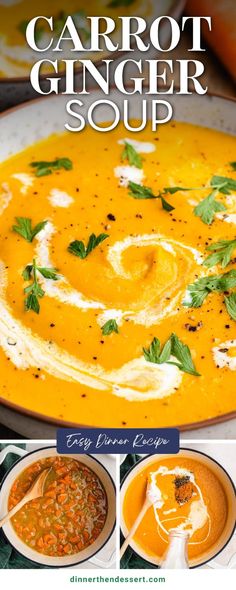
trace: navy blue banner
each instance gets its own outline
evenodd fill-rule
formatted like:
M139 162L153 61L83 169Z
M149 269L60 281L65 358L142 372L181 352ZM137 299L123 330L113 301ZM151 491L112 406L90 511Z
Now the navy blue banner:
M150 429L146 428L142 429L100 429L96 428L90 429L64 429L62 428L57 430L57 453L64 454L102 453L107 454L137 453L144 454L175 454L179 452L179 430L174 428L158 429Z

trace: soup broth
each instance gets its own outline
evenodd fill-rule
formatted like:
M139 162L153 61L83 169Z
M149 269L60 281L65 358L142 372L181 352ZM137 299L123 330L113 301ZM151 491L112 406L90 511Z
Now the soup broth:
M144 503L148 481L156 485L160 493L160 498L154 505L149 508L135 534L134 541L150 555L161 558L166 550L168 541L168 534L171 529L184 530L189 532L188 552L190 560L208 551L220 537L225 526L227 515L227 499L223 487L214 473L204 464L189 458L182 456L160 460L147 467L132 479L125 494L123 506L123 513L126 526L130 529Z
M77 460L58 456L60 457L50 457L37 461L24 470L16 480L10 490L8 509L12 508L22 499L37 477L44 469L50 468L45 484L43 497L30 501L21 508L11 520L13 527L21 540L31 548L47 556L60 557L77 553L83 550L94 542L100 534L105 524L107 513L107 502L106 493L98 476L89 468Z
M54 135L0 164L0 397L3 401L56 420L85 425L114 427L171 426L194 423L235 411L235 393L236 347L234 314L226 297L235 296L235 250L236 191L218 192L216 198L219 211L214 214L211 223L206 223L196 212L196 208L210 193L209 183L215 175L228 178L236 185L236 173L229 164L235 159L236 141L232 136L188 124L175 122L162 126L154 134L149 128L135 135L128 135L122 124L110 134L99 133L87 127L81 134ZM226 267L222 268L221 256L215 265L205 266L204 261L214 252L207 249L222 240L232 244ZM230 285L203 288L199 282L230 273ZM171 356L159 357L159 353L171 338ZM36 282L33 277L35 264Z

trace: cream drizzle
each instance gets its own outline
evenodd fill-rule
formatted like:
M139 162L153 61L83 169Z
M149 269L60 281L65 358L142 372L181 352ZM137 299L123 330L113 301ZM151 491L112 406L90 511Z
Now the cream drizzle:
M55 298L65 304L74 306L82 310L93 309L98 309L103 310L97 319L98 323L102 326L108 319L114 318L118 318L118 323L122 323L127 317L132 321L141 325L149 326L157 322L162 318L176 313L177 304L181 297L181 293L172 299L169 304L165 306L164 310L159 310L151 307L150 305L140 310L129 309L125 310L108 308L102 302L87 298L77 290L73 289L69 282L65 277L61 275L60 280L55 282L41 278L42 285L48 297ZM200 252L175 240L166 238L160 234L146 234L133 237L128 237L110 247L107 258L117 276L129 279L133 277L125 271L122 262L122 257L126 249L132 246L142 247L143 246L160 246L176 257L175 247L182 248L188 252L198 264L201 264L203 258ZM52 223L48 222L44 229L37 236L37 243L36 252L39 265L48 267L53 266L50 256L50 242L56 230Z
M119 184L123 187L127 187L129 184L129 182L134 182L138 184L142 185L142 182L145 176L143 170L138 168L134 166L128 166L122 165L124 166L119 166L115 168L114 167L114 171L115 177L120 179Z
M65 304L71 305L85 311L89 309L104 309L105 307L103 304L84 297L82 293L72 288L68 281L64 276L60 275L60 279L55 282L48 279L40 278L41 283L48 297L55 298L59 301ZM49 250L51 240L56 230L51 222L48 222L45 227L37 236L38 243L36 249L37 260L40 266L49 267L53 266L51 262Z
M118 141L119 146L120 145L125 145L123 144L128 143L139 153L151 153L155 151L156 150L156 146L152 143L150 142L138 141L131 138L125 138Z
M10 309L4 297L3 291L6 286L6 276L3 265L0 271L0 287L2 291L2 297L0 301L0 344L7 355L17 368L24 370L30 367L40 366L46 373L66 381L77 382L97 390L110 392L129 401L143 401L162 398L173 394L182 381L183 374L176 366L167 364L159 365L147 362L143 356L126 363L120 368L107 371L97 364L86 363L69 354L54 343L45 341L13 317ZM127 317L135 322L148 326L165 315L176 313L176 307L179 297L174 297L162 313L149 306L145 309L137 310L130 310L110 309L100 301L89 299L72 287L67 279L62 274L56 282L40 277L39 279L47 296L56 299L64 304L71 305L85 311L89 309L102 310L97 320L100 324L115 316L120 323ZM127 238L111 246L108 256L108 261L113 269L115 275L127 278L132 278L131 274L124 270L122 259L125 250L131 246L141 247L150 245L163 248L175 257L177 248L185 249L188 253L199 265L202 261L202 256L198 251L174 240L166 238L160 234L146 234ZM44 229L36 236L36 257L39 265L49 267L53 266L50 257L50 248L52 237L57 230L49 220ZM22 191L26 192L33 182L29 175L18 174L14 177L23 184ZM2 210L7 206L12 196L7 183L3 187Z
M1 188L2 189L0 193L0 214L4 213L3 212L8 206L12 198L12 192L10 191L8 183L2 183Z
M212 349L213 356L215 364L219 367L222 368L226 367L231 370L234 371L236 370L236 356L232 356L228 355L228 350L232 348L236 348L236 339L232 340L229 340L218 345Z
M23 194L27 194L29 188L33 185L34 181L34 177L31 175L27 173L16 173L12 175L12 178L14 178L19 181L22 185L20 189L20 192Z
M153 505L155 516L158 526L160 537L166 542L168 541L160 534L160 528L168 537L169 533L163 523L178 520L183 520L183 517L176 517L174 516L160 521L159 511L164 505L165 501L162 494L161 490L156 482L156 476L159 475L164 476L173 475L181 477L182 476L188 476L190 480L195 487L199 496L199 500L195 500L191 502L189 514L184 521L172 527L172 529L181 530L188 530L191 539L195 532L204 526L208 519L209 523L208 532L205 538L201 541L195 542L190 540L189 544L200 544L206 540L210 534L211 522L206 505L203 498L200 486L196 483L194 475L191 471L177 466L173 469L169 469L165 466L160 466L156 471L150 473L150 480L148 487L151 491L152 496L154 499ZM175 510L173 509L164 513L166 514Z
M48 198L50 202L53 207L67 208L68 207L73 203L74 199L66 192L55 188L51 190Z
M107 371L98 364L94 365L82 361L69 354L54 343L46 341L34 334L19 321L12 317L10 309L3 296L3 291L6 286L6 272L3 265L0 268L0 283L1 287L0 308L0 344L8 357L17 368L24 370L30 367L39 367L52 376L72 382L77 382L94 389L110 392L129 401L145 401L151 399L158 399L174 393L176 385L180 383L182 375L176 367L169 365L156 365L145 361L144 357L135 359L125 364L119 369Z

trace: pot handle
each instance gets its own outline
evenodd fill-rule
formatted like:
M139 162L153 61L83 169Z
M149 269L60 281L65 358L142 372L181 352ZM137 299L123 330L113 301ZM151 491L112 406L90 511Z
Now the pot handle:
M236 552L234 552L231 556L227 564L223 566L216 561L214 560L211 561L207 564L210 568L215 569L235 569L236 567Z
M101 568L105 569L109 568L111 564L112 564L116 557L116 548L112 553L108 561L102 560L96 557L92 557L89 561L95 565L96 565Z
M10 453L12 453L21 456L23 456L28 453L27 452L26 450L11 444L8 444L0 453L0 465L2 464L5 459L6 456Z

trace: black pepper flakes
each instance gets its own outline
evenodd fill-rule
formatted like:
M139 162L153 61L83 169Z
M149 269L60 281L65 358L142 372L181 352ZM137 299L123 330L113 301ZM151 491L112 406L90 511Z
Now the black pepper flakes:
M190 332L195 332L201 329L203 325L203 322L201 321L199 322L195 325L194 325L187 323L183 326Z

